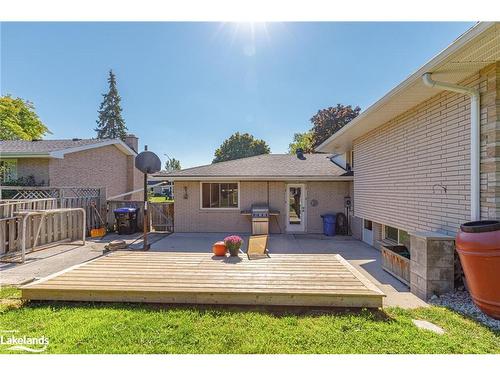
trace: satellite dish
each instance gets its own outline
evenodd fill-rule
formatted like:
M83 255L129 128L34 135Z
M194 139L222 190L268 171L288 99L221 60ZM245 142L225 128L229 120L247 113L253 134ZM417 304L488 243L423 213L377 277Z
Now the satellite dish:
M136 156L135 161L135 167L143 173L148 174L155 173L161 170L161 161L158 156L154 153L150 151L143 151Z

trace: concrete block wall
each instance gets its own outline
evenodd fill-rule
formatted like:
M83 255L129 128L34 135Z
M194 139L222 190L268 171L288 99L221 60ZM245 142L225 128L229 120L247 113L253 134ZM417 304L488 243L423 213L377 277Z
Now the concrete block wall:
M455 250L454 237L425 232L418 232L410 235L410 289L412 293L425 300L429 299L434 294L439 295L453 290L454 284L454 252Z
M362 240L362 238L363 220L360 218L350 215L349 219L352 237L359 240Z

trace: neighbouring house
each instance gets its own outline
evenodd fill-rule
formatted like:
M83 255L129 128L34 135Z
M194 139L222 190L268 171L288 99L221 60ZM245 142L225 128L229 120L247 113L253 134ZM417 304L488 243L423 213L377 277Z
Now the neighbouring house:
M500 22L479 23L455 40L451 45L363 112L356 118L318 147L316 151L340 154L351 164L354 175L353 192L352 232L354 236L377 248L385 244L403 244L410 248L411 291L425 298L450 290L453 286L454 237L461 223L473 220L500 219Z
M174 232L229 232L252 233L251 206L263 206L268 208L271 214L268 225L270 233L321 233L323 229L321 214L345 212L345 198L350 196L352 176L347 167L340 164L331 155L321 154L267 154L191 168L169 173L168 178L174 181L175 208L174 213Z
M169 172L161 171L148 176L148 185L150 192L154 195L159 195L167 197L170 199L173 199L173 182L169 180L168 173Z
M133 135L129 134L124 142L118 139L84 139L17 141L0 141L0 164L2 168L1 181L8 181L32 178L37 185L59 187L105 187L107 198L142 188L142 176L134 164L138 148L138 138Z

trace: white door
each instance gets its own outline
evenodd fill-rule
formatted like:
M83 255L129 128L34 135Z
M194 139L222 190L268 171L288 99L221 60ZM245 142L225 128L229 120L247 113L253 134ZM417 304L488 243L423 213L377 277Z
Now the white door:
M287 232L304 232L305 230L306 211L305 196L305 184L287 184L286 203L286 228Z
M372 246L373 246L373 236L372 221L364 219L363 220L363 225L362 238L363 242L364 242Z

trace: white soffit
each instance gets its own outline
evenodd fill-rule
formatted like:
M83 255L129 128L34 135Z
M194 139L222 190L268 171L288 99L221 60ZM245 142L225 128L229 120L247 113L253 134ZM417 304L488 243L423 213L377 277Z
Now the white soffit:
M440 90L428 87L423 84L421 77L424 73L430 72L434 80L443 81L456 84L468 78L483 68L495 62L500 60L500 22L483 22L476 25L458 38L447 48L379 100L369 107L350 123L316 148L317 152L342 153L351 149L353 140L372 130L409 110L424 101L438 94Z

